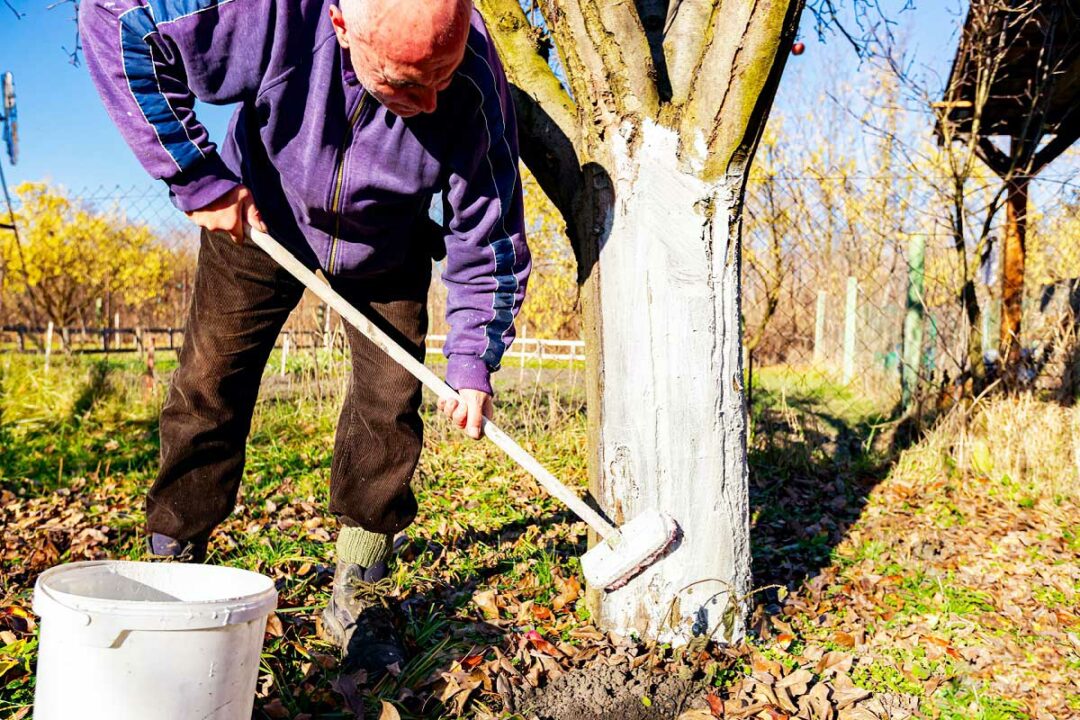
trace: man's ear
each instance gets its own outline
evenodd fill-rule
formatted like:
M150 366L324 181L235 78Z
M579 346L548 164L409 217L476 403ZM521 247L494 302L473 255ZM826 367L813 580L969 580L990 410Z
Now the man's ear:
M343 14L340 8L334 4L329 7L329 13L338 43L343 49L349 49L349 38Z

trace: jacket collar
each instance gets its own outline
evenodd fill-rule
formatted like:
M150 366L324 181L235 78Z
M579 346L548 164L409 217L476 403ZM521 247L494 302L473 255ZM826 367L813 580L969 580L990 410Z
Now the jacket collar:
M346 85L354 87L361 85L356 74L351 61L351 55L346 49L338 45L338 49L341 58L342 78Z

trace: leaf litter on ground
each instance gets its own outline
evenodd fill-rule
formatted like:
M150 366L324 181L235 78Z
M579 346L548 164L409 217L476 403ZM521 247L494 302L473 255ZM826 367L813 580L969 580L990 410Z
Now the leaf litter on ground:
M572 689L578 675L608 668L615 684L685 682L680 719L733 718L871 720L908 717L1063 718L1080 715L1080 627L1075 437L1069 434L1058 469L1074 479L1045 483L988 439L1010 417L1040 418L1061 409L1004 398L965 419L963 429L946 423L881 471L861 466L793 471L780 483L763 488L764 473L755 474L755 583L783 588L754 595L750 640L734 648L699 641L677 649L613 637L591 624L576 557L585 547L585 529L495 451L460 439L431 417L427 449L416 481L422 516L398 543L399 621L413 656L408 664L374 682L362 674L341 675L335 649L321 637L317 617L331 585L334 520L324 508L334 404L303 401L288 409L261 403L252 436L248 476L239 507L214 535L211 560L265 572L279 583L281 606L269 624L255 713L266 718L350 717L502 717L529 712L529 704L558 682ZM47 485L3 467L0 488L0 712L27 713L32 696L37 624L28 604L35 576L60 561L141 556L142 494L153 475L156 437L144 430L157 406L133 404L128 414L84 415L79 432L124 438L137 462L118 470L105 463L71 462L43 436L4 437L58 465ZM538 389L536 400L506 409L533 449L570 481L585 484L583 404L577 395ZM661 717L663 694L633 698L644 717ZM862 494L860 503L835 501Z

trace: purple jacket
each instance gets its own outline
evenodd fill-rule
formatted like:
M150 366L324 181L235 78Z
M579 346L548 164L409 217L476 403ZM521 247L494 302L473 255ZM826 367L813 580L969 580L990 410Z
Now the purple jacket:
M307 264L335 275L365 277L396 266L407 256L435 192L443 192L445 259L443 277L448 289L447 381L454 387L491 391L490 376L514 336L514 319L523 298L531 264L525 240L515 116L501 64L480 16L474 11L465 58L449 88L440 93L436 112L402 120L382 107L359 85L346 52L338 46L328 16L329 0L84 0L80 12L80 31L90 73L114 122L149 173L167 183L175 205L184 212L201 208L242 182L250 188L269 230ZM213 104L239 103L220 155L193 113L194 98Z

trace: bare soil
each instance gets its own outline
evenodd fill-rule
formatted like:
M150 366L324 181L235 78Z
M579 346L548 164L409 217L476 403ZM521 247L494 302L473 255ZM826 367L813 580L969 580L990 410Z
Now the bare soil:
M670 719L693 707L705 707L702 687L697 683L668 674L656 674L646 667L630 670L625 664L613 666L600 662L564 674L523 698L521 705L525 716L542 720L598 720L614 718L633 720Z

